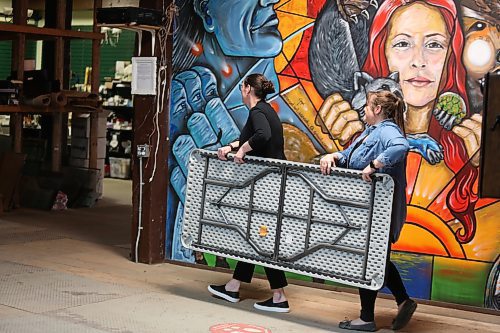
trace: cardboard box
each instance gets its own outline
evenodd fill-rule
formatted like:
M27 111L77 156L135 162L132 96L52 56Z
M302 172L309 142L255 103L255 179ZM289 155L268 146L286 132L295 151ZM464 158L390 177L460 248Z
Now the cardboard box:
M72 118L71 123L71 137L89 138L91 134L91 127L90 114L83 114L76 117ZM105 138L107 130L107 119L108 111L98 112L97 127L97 138Z
M71 157L81 159L89 159L89 149L90 139L86 138L72 137L71 140ZM102 138L98 138L97 145L97 159L104 159L106 156L106 137Z

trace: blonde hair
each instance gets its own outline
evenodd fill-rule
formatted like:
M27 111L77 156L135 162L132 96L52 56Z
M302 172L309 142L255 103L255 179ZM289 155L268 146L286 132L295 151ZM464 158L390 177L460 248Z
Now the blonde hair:
M382 90L384 91L369 92L367 98L372 107L381 106L382 112L386 119L393 119L403 132L405 134L404 123L404 119L405 103L403 99L397 96L393 92Z

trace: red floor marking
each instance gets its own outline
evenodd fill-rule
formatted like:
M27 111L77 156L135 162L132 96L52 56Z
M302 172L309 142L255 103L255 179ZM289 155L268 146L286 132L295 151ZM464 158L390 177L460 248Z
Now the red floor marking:
M209 331L212 333L272 333L269 329L262 327L254 325L237 323L228 323L224 324L220 324L210 327Z

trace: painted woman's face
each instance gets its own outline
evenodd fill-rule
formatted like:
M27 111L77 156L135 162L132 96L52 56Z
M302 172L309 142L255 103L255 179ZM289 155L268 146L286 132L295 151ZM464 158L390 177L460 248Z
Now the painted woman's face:
M433 102L436 98L441 78L447 57L450 38L444 19L437 9L419 2L397 9L392 17L389 26L385 50L390 72L400 72L400 81L406 102L411 106L421 107Z

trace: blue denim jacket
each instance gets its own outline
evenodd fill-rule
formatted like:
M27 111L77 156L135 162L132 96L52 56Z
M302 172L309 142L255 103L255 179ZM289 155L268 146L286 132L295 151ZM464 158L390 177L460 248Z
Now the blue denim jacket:
M389 174L395 180L394 198L392 210L391 225L391 241L396 243L406 218L406 156L409 149L409 144L398 126L391 120L385 120L373 126L367 127L363 133L347 148L340 152L341 157L338 161L337 166L353 169L362 170L372 161L376 159L385 165L379 172ZM359 143L365 138L365 142Z

